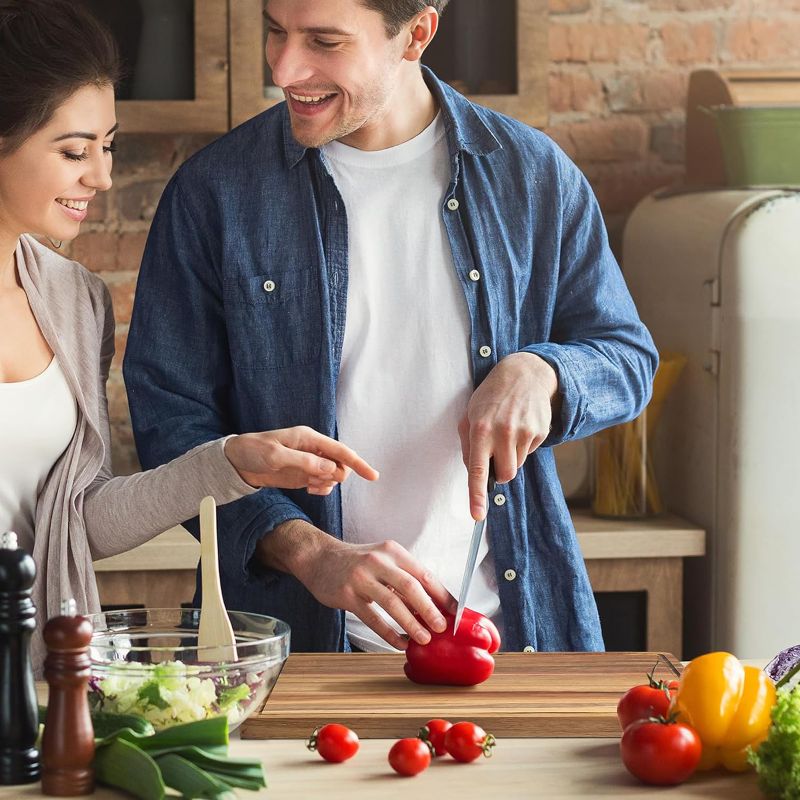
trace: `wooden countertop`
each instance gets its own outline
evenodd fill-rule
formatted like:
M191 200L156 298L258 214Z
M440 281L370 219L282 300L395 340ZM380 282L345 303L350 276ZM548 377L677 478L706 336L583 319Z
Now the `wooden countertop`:
M360 752L348 763L329 764L307 751L302 740L232 740L229 752L232 757L261 758L269 787L259 792L238 791L237 796L242 800L250 798L348 800L355 798L390 800L408 800L409 793L423 792L421 796L467 800L534 798L584 800L589 797L634 798L649 800L662 796L663 788L645 786L628 774L620 760L617 739L506 739L498 742L493 758L462 765L446 757L435 760L429 769L412 779L404 779L393 774L386 759L392 740L362 740ZM693 776L685 785L668 788L669 799L723 797L727 800L756 800L761 797L754 773L738 774L715 772ZM43 798L38 783L25 787L0 787L0 799ZM94 796L98 800L122 800L130 796L99 786Z
M633 520L605 519L595 517L587 510L578 509L571 512L584 558L588 560L607 559L659 558L700 556L705 554L705 531L675 515L669 515ZM199 558L199 544L184 527L176 526L139 547L125 553L95 562L94 569L99 572L195 569Z
M258 792L238 791L238 798L270 798L274 800L350 800L356 798L390 800L408 800L409 792L423 791L426 797L466 800L541 798L548 800L583 800L587 797L602 797L653 800L666 790L670 799L723 797L727 800L762 800L754 772L740 774L717 771L696 774L683 785L666 789L644 785L628 773L619 758L619 738L507 738L499 741L492 758L461 765L447 757L437 758L426 771L412 779L405 779L395 775L388 766L387 755L393 739L362 739L359 752L352 760L343 764L327 764L318 755L307 752L303 740L241 740L234 731L229 748L230 757L261 758L269 788ZM0 787L0 800L44 797L38 783L22 787ZM131 796L99 786L93 796L99 800L122 800ZM36 686L39 702L46 703L47 685L40 681ZM742 661L763 667L765 660Z

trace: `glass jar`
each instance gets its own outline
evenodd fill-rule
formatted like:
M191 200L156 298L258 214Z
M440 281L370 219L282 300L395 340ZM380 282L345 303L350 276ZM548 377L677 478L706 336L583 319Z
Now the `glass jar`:
M641 415L630 422L610 427L596 434L593 439L594 458L592 504L592 512L599 516L612 517L642 517L662 513L663 507L653 470L652 458L649 450L647 424L647 408Z
M661 413L664 401L686 365L687 359L682 354L667 352L660 355L659 365L654 378L651 400L639 417L629 422L610 427L593 435L592 510L597 516L638 518L663 513L664 507L656 480L652 455L652 444L656 425Z

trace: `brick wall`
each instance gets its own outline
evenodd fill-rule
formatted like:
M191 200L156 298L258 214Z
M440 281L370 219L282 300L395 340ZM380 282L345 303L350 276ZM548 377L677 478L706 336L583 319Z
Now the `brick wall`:
M654 189L680 180L683 169L684 113L689 72L700 67L751 68L800 68L800 0L558 0L550 0L549 48L551 61L549 75L550 122L547 130L586 173L600 201L616 250L626 217L638 200Z
M131 431L127 401L121 373L121 366L131 314L137 275L149 227L161 194L169 178L183 161L215 137L209 136L172 136L149 134L119 135L119 150L114 157L113 187L90 205L90 213L79 237L61 249L64 254L78 261L99 274L109 287L116 317L116 350L108 385L109 412L111 425L113 466L116 474L129 474L139 470Z
M683 121L688 72L704 66L799 68L800 60L800 0L550 0L549 46L551 62L549 72L550 121L546 131L572 156L590 179L603 209L616 250L627 214L646 193L680 179L683 167ZM82 235L64 251L99 273L111 288L117 320L117 355L108 386L115 470L122 475L138 470L119 365L125 344L138 266L152 213L167 179L181 162L210 138L194 136L121 135L115 163L114 188L96 204Z

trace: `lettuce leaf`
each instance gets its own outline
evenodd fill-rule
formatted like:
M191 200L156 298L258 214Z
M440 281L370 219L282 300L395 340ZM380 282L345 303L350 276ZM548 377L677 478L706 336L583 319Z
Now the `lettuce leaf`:
M161 685L156 681L149 681L141 686L137 693L137 699L145 703L156 707L162 710L169 708L169 702L164 695Z
M772 711L772 724L767 739L761 743L757 751L749 751L748 760L755 768L759 776L759 787L766 797L778 800L795 800L800 797L800 693L796 690L778 689L776 704Z
M234 687L229 687L222 689L219 693L217 702L221 711L226 712L234 704L240 701L247 700L250 693L250 687L246 684L241 684Z

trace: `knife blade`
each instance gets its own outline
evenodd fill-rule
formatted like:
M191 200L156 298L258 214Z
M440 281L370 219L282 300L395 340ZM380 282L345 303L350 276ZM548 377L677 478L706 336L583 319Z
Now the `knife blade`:
M457 631L466 606L467 599L475 568L479 549L487 523L488 509L487 513L482 520L476 521L474 526L461 586L455 618L453 632L454 636ZM489 473L487 484L487 506L489 494L495 489L494 467L493 462L490 458Z

